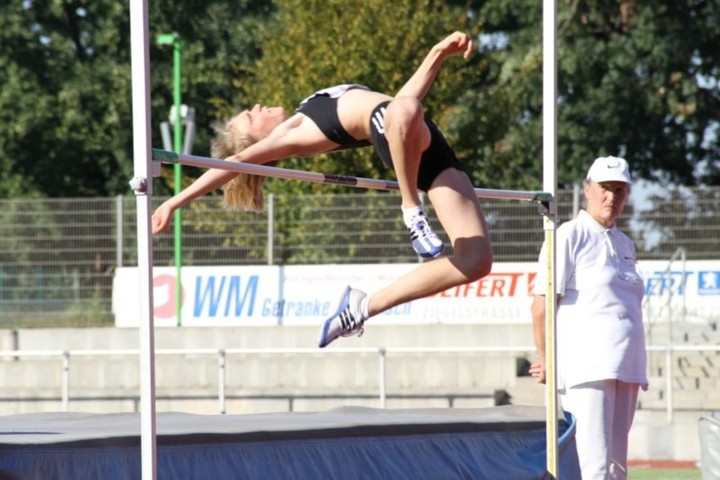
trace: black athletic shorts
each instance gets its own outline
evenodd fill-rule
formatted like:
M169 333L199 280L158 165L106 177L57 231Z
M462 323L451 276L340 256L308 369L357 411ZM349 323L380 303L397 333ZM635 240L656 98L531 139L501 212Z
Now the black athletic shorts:
M417 187L421 190L427 192L436 178L447 168L455 168L459 170L463 170L462 166L444 137L432 120L426 116L425 122L431 132L431 143L427 150L422 154L418 173ZM387 101L380 104L373 110L370 121L371 142L383 162L390 168L394 168L388 144L384 132L384 118L387 106L391 102Z

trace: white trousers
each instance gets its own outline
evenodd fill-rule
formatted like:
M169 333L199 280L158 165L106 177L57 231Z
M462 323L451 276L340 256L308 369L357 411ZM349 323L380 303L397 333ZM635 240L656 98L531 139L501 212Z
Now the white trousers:
M639 384L623 382L613 379L586 383L570 388L560 394L561 403L564 410L573 414L577 422L575 439L582 476L582 480L625 480L627 476L628 435L632 424L638 398Z

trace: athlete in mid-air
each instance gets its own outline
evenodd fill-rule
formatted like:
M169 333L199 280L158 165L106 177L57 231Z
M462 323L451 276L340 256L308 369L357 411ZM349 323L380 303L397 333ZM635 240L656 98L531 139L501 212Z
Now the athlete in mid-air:
M370 294L348 287L343 292L338 309L322 326L318 344L324 347L340 336L362 333L365 320L398 305L437 293L457 285L477 280L490 272L492 264L492 249L483 212L470 180L440 131L426 115L421 102L428 92L444 60L450 55L461 54L467 59L472 51L472 40L466 33L454 32L435 45L403 87L393 97L356 84L340 85L319 91L302 101L295 113L288 117L282 107L255 106L236 115L219 128L211 150L212 157L233 161L260 164L273 163L289 157L306 157L338 150L372 145L385 164L394 170L399 186L403 219L409 230L412 245L418 255L432 260L421 264L414 270ZM166 201L155 211L152 221L153 233L165 232L169 227L173 212L200 196L223 186L227 207L258 211L263 207L262 185L264 177L211 168L184 190ZM420 199L420 191L426 193L452 245L453 256L440 256L444 243L431 229Z

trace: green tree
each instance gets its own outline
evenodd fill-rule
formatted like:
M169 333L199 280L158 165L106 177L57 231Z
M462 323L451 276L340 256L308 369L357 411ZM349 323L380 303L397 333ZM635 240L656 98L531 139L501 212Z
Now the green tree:
M37 3L26 0L20 2L5 2L0 8L0 66L5 76L0 94L0 145L0 196L13 197L24 196L79 197L129 192L127 183L132 174L131 90L129 3L106 0L68 0ZM181 3L160 0L149 2L151 39L158 33L181 32L184 39L184 101L198 109L198 144L207 145L210 134L206 126L231 95L230 77L239 75L235 65L249 62L258 55L252 27L272 13L271 2L185 1ZM151 47L152 77L152 114L156 124L167 117L172 100L172 52L153 43ZM158 130L155 125L156 145L161 145Z
M718 155L718 120L720 113L720 96L717 87L720 52L716 47L720 39L720 4L717 0L670 2L596 0L558 2L558 175L561 185L568 186L582 178L590 161L600 154L621 154L631 161L636 177L688 185L720 183L720 167L715 160ZM492 51L498 64L495 76L496 89L508 84L509 112L517 120L501 144L512 156L523 157L527 171L534 172L539 185L541 92L541 3L531 0L491 0L483 4L477 13L483 20L486 48Z
M254 75L244 80L237 108L246 108L256 102L283 105L289 110L294 109L301 99L318 89L341 83L361 83L392 94L400 88L419 64L431 46L453 30L477 31L477 25L458 10L449 7L443 2L427 0L401 0L394 2L378 0L276 0L277 14L271 21L259 26L257 33L262 50L262 59L246 68ZM368 148L305 159L285 162L284 166L308 170L351 174L379 178L393 177L391 173L379 160L372 149ZM466 62L459 58L449 59L425 102L427 108L443 125L444 117L457 101L460 92L467 87L467 80L479 66L478 57ZM332 191L327 186L305 185L270 181L270 191Z
M180 32L183 38L183 100L197 109L199 127L195 150L204 154L211 134L208 124L258 100L294 107L299 99L320 86L342 81L357 81L391 92L403 82L433 42L451 30L462 29L479 35L480 54L467 63L455 58L443 70L425 105L447 134L478 186L538 188L541 176L541 3L534 0L491 0L484 2L443 2L427 0L370 1L182 1L149 1L151 38L159 33ZM717 85L720 0L645 2L638 0L558 1L559 105L559 178L562 187L571 185L584 173L587 163L598 154L613 153L628 156L638 177L690 185L720 183L717 136L720 101ZM0 65L4 74L0 100L0 196L80 196L125 193L132 168L129 37L129 7L127 2L68 0L39 3L27 0L0 5ZM153 117L156 123L166 118L171 104L172 56L168 48L151 44ZM336 170L378 177L388 174L369 151L316 159L304 167L315 170ZM159 193L169 193L169 183L159 182ZM161 144L155 125L155 144Z
M478 23L468 17L465 10L449 6L444 2L428 0L400 0L393 2L378 0L276 0L277 15L257 29L258 44L262 46L262 57L256 62L241 69L253 73L237 82L239 93L236 110L249 107L257 102L267 105L283 105L291 112L302 99L318 89L341 83L360 83L393 95L409 78L434 44L455 29L477 33ZM278 253L285 263L297 263L307 259L308 251L296 247L304 244L313 245L313 251L332 256L349 257L358 247L357 241L347 236L352 233L339 229L337 238L316 239L315 225L319 222L343 223L337 218L317 218L317 209L306 199L284 218L278 220L288 224L289 237L275 243L284 250ZM448 59L424 102L426 108L443 128L449 127L456 106L477 75L485 68L482 58L475 56L466 61L459 57ZM377 178L394 178L393 172L383 165L371 147L302 159L289 159L281 163L283 167ZM267 180L266 192L278 193L277 200L282 201L290 193L348 191L347 187L334 187L281 180ZM378 224L378 214L367 212L368 233ZM391 228L404 236L406 232L399 223ZM338 245L344 246L343 252L330 248ZM469 172L475 168L468 164ZM312 201L322 202L322 197Z

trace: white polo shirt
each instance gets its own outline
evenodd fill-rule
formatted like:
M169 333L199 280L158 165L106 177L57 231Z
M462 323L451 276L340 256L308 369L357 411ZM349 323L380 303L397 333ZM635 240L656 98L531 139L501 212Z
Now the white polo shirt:
M592 381L615 379L631 383L638 383L647 389L646 356L641 304L644 293L644 283L636 268L636 255L632 241L615 227L608 229L597 222L585 211L581 210L576 218L559 226L556 232L556 289L559 296L557 307L557 362L558 388L563 389ZM539 257L539 269L535 284L535 294L545 295L547 262L544 244Z

